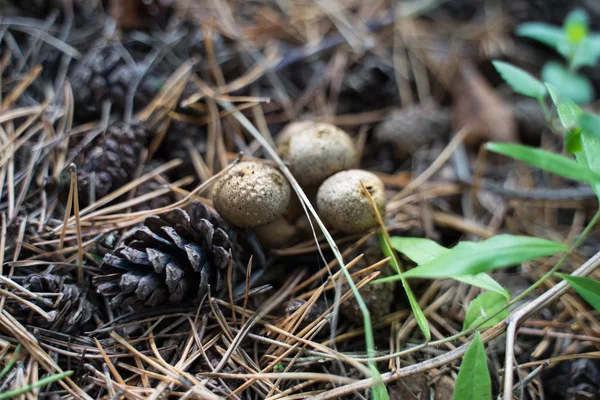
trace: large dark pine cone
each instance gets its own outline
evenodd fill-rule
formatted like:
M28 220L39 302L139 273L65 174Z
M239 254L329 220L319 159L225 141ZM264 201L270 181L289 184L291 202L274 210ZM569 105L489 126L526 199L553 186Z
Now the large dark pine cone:
M73 91L75 105L74 109L76 117L83 120L89 120L98 118L102 112L103 103L108 100L112 103L111 111L122 114L125 108L130 89L134 89L132 85L138 80L142 71L138 69L133 58L129 55L124 47L105 43L91 49L75 67L69 75ZM152 85L148 84L152 77L146 77L142 83L135 88L134 103L136 109L148 104L158 91L158 85Z
M91 194L97 200L124 185L133 179L142 152L146 147L149 135L142 123L136 122L129 124L122 122L116 122L109 125L105 133L91 143L88 149L84 149L79 159L78 181L80 202L85 206L92 201Z
M91 319L96 308L87 298L86 293L78 285L65 282L65 277L51 274L42 275L32 274L26 278L23 286L27 289L35 293L62 293L62 298L51 307L50 304L39 301L35 301L38 305L47 311L51 318L50 322L38 316L38 314L32 314L35 325L54 330L67 333L81 330Z
M153 307L167 302L176 304L184 302L197 303L204 297L210 285L211 295L222 295L227 288L226 281L229 263L232 263L233 283L240 281L245 276L246 262L246 255L238 241L238 232L229 227L214 210L200 203L194 203L184 210L176 208L167 213L150 217L145 220L144 225L136 229L123 246L105 255L101 268L105 274L94 278L98 293L108 296L115 296L110 300L111 306Z

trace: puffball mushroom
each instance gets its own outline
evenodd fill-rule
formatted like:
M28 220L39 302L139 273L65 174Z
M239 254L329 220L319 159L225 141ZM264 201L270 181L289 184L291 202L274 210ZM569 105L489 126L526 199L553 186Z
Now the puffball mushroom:
M291 189L289 183L280 171L268 165L255 162L242 162L232 167L215 185L213 195L214 207L223 218L232 225L243 228L260 226L272 222L278 218L286 211L291 195Z
M297 234L297 228L285 218L282 216L267 224L258 226L253 229L260 243L264 249L274 249L281 248L292 240Z
M353 141L347 133L331 124L306 121L289 123L283 130L278 139L278 153L288 165L292 173L302 187L318 185L330 176L337 172L352 168L356 159L356 152Z
M355 233L364 231L377 225L378 223L375 213L367 195L363 191L360 184L362 182L373 198L379 211L383 216L386 201L384 184L375 174L362 170L350 170L340 172L326 179L320 187L317 196L317 208L322 218L333 227L345 233Z

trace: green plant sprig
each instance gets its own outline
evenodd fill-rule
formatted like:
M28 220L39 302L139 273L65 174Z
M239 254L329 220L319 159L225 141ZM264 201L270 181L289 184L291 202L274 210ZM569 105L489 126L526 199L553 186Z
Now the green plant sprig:
M61 373L46 377L34 383L27 385L23 387L7 391L0 394L0 400L10 399L29 392L35 389L46 386L70 376L73 374L73 371L67 371Z

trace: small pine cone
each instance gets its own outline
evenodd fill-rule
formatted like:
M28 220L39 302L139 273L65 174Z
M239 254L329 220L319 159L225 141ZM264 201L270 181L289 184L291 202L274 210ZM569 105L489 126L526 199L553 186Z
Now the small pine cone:
M395 294L395 282L384 283L374 284L369 283L362 287L359 291L371 315L372 320L376 321L384 317L389 314ZM355 324L362 324L363 320L363 316L356 300L352 297L340 305L340 313L351 322ZM346 284L343 289L350 290ZM387 274L380 277L388 276Z
M371 315L372 321L376 321L388 315L391 311L395 300L396 282L377 283L376 284L368 283L362 287L359 291ZM354 297L352 296L347 300L340 304L340 313L353 324L363 324L363 318L362 313ZM377 262L384 258L379 246L377 240L371 240L366 243L368 247L364 254L363 259L359 261L359 265L357 269L367 267L372 264ZM388 263L380 268L381 273L377 279L389 276L394 275L394 271ZM346 284L343 284L342 294L349 290L349 286Z
M220 295L227 287L226 282L228 267L231 261L234 283L245 276L246 262L245 251L237 242L241 232L234 230L226 224L214 210L200 203L194 203L185 210L177 208L167 213L148 217L142 227L138 228L129 236L124 245L113 252L105 255L101 268L105 274L95 278L94 283L99 293L106 296L113 296L110 302L113 307L121 306L152 307L165 303L199 302L207 292L209 285L212 295Z
M401 109L388 117L376 127L374 133L376 141L379 145L390 145L394 148L396 159L405 159L421 147L431 143L438 139L445 139L450 133L452 129L452 115L449 109L441 109L422 106L414 106Z
M34 317L36 326L42 327L58 331L67 333L81 330L91 319L96 308L87 298L87 292L82 290L77 284L65 283L65 277L51 274L43 275L32 274L27 277L23 286L32 292L37 293L62 293L62 297L52 308L49 303L37 301L38 305L45 309L52 318L49 322L36 314Z
M111 111L122 114L125 108L130 89L139 77L141 72L137 67L132 57L127 56L125 49L121 46L105 43L90 49L80 62L74 67L69 76L73 91L75 107L74 112L77 118L86 121L96 119L101 116L103 104L107 100L112 103ZM159 85L148 84L154 77L148 76L136 89L134 100L134 105L136 109L148 104L157 93Z
M98 138L80 155L78 175L78 182L80 201L83 205L89 204L94 199L99 199L129 182L134 176L141 154L147 143L149 134L141 122L127 124L123 122L117 122L110 125L102 136Z

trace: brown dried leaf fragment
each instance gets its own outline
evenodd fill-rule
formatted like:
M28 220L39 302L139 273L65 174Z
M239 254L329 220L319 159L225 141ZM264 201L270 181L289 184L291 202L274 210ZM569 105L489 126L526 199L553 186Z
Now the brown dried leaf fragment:
M455 132L469 124L471 132L466 141L469 144L476 144L482 141L515 142L519 142L516 130L516 123L510 108L493 89L474 65L464 61L461 67L455 84L453 88L454 103L453 114L453 121Z

